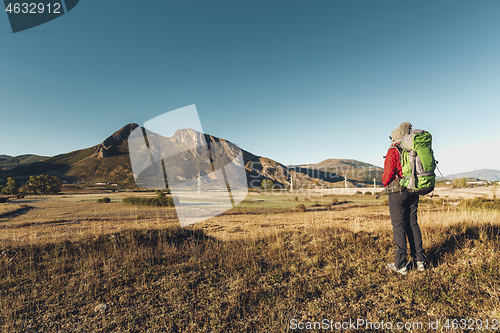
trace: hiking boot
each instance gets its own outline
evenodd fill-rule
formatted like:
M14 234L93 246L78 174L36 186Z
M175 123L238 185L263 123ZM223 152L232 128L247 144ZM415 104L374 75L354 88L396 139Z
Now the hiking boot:
M400 269L397 268L394 263L389 263L385 266L388 270L393 271L399 273L403 275L406 275L408 271L407 266L408 265L406 265Z
M426 269L426 263L421 261L417 261L417 270L420 271L425 271Z

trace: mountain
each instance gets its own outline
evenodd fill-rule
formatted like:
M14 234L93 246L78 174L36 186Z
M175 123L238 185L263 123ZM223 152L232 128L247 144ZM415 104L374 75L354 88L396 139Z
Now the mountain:
M71 182L84 180L90 182L119 182L124 184L133 182L133 177L128 156L128 149L127 140L128 136L133 129L139 125L130 123L114 133L100 144L92 147L71 152L47 158L45 160L18 166L12 169L0 171L0 178L5 179L10 176L24 180L28 178L32 175L45 174L55 175L66 181Z
M313 177L268 158L256 155L238 147L229 141L208 134L200 133L192 129L183 129L175 132L172 137L164 137L146 130L149 147L142 143L143 137L140 131L129 145L135 147L137 151L130 154L134 169L141 172L137 181L147 184L154 182L160 166L151 165L147 156L154 156L154 160L163 160L166 173L176 175L173 179L169 180L170 184L178 182L184 182L196 179L198 175L202 176L216 177L212 169L219 170L223 165L227 176L239 177L238 169L233 168L231 161L238 161L237 157L241 151L243 159L243 163L246 173L246 181L250 187L260 186L263 179L270 179L276 184L283 186L289 186L293 178L294 187L314 186L323 183L321 177ZM332 180L327 183L337 182L344 179L332 174ZM156 148L161 147L161 151Z
M327 159L323 161L315 164L308 164L293 166L291 167L313 177L323 178L328 181L329 179L334 180L330 175L340 175L342 180L346 177L355 183L358 182L373 184L373 179L375 178L377 182L382 182L381 177L383 173L383 168L367 163L351 159Z
M204 174L210 174L213 167L211 163L202 164L204 160L198 157L206 153L214 165L227 165L229 161L239 154L240 149L229 141L189 129L178 130L172 137L164 137L146 130L148 144L155 143L149 151L147 145L139 146L135 155L129 157L129 135L140 125L134 124L128 124L111 135L99 145L48 158L33 163L21 165L7 170L0 170L0 178L5 179L11 176L25 181L30 175L46 174L55 175L68 182L83 181L91 183L100 182L110 182L125 185L135 185L130 159L134 161L134 167L144 171L147 179L150 152L158 160L166 158L165 167L177 175L175 181L183 181L196 179L200 166ZM275 183L285 186L290 185L290 180L294 179L294 187L323 184L327 186L331 183L343 181L343 177L331 173L326 177L315 177L300 169L289 168L276 161L241 150L248 183L252 186L259 186L263 179L271 179ZM210 150L195 144L199 141L203 138ZM137 132L138 143L143 142L142 132ZM149 169L151 174L158 174L157 169ZM162 146L161 151L155 150L155 146ZM185 147L196 147L190 150ZM229 167L228 172L232 172Z
M28 154L26 155L21 155L13 157L12 156L4 155L0 155L0 170L4 170L14 168L20 165L33 163L47 159L48 158L44 156L32 155Z
M492 181L500 181L500 172L499 170L487 169L482 169L478 170L450 175L448 175L443 178L450 180L452 180L460 178L475 178L483 180Z

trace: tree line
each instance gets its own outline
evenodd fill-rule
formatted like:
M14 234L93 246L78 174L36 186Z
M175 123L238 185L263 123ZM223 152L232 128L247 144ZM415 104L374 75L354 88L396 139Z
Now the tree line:
M62 189L62 183L60 179L56 176L44 175L39 175L37 176L31 176L25 184L21 186L19 182L13 178L9 177L5 186L0 185L0 193L15 195L38 194L54 194L59 193Z

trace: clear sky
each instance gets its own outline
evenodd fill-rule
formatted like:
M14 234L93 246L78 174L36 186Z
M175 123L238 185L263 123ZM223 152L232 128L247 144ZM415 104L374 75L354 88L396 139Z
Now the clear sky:
M94 1L82 0L71 12L55 20L24 32L12 34L6 13L0 15L0 154L17 155L30 153L49 156L99 144L114 131L131 122L141 123L168 111L195 103L205 132L226 139L255 154L272 158L284 164L316 163L328 158L351 158L382 166L391 131L403 121L410 121L414 128L426 129L433 134L435 154L442 172L448 174L484 168L500 169L500 1L416 1L256 0Z

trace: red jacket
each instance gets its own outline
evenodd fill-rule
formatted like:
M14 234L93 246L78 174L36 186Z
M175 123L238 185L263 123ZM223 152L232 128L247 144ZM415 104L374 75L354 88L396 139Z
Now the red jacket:
M401 164L400 161L400 154L397 148L391 147L388 151L384 164L384 172L382 176L383 186L385 187L398 176L401 178L403 177Z

